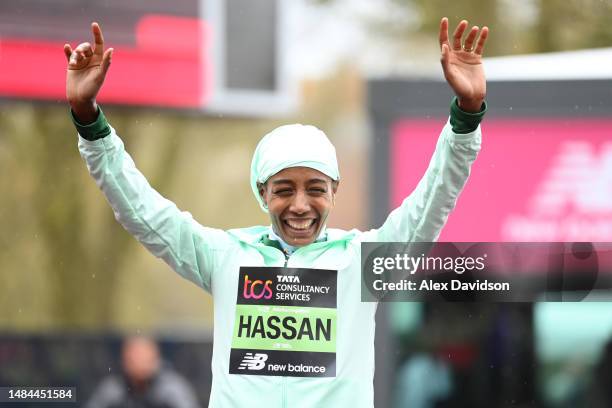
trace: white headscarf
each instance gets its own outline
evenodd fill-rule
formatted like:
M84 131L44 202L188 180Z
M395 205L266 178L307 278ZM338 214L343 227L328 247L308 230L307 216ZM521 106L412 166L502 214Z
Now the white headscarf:
M250 180L251 188L263 211L269 212L259 193L257 183L264 183L272 176L285 168L296 167L308 167L319 171L337 182L340 178L335 148L322 130L310 125L292 124L278 127L263 137L256 148L252 159Z

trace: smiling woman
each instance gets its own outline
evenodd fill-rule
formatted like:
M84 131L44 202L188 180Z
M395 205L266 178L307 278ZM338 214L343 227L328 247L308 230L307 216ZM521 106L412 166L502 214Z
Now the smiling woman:
M269 213L274 231L284 242L293 247L300 247L314 242L316 238L320 236L330 211L333 207L338 186L338 181L316 170L306 167L294 167L285 169L275 174L263 184L258 185L260 195Z
M254 154L251 167L251 187L263 210L270 214L272 225L272 233L278 240L284 250L292 253L295 249L309 244L322 237L327 217L333 207L340 178L335 148L324 133L315 127L308 125L294 124L282 126L265 135L259 143Z
M464 20L457 26L451 43L448 34L448 20L442 18L439 35L442 65L445 77L457 96L451 104L449 122L444 126L427 172L415 189L379 228L364 232L328 228L325 223L334 203L340 180L335 148L320 129L297 124L282 126L265 135L256 148L251 165L250 186L262 209L270 215L271 226L257 226L226 231L202 226L153 189L136 167L119 137L96 104L96 98L110 66L113 49L105 50L101 29L96 23L92 24L95 46L84 42L74 49L67 43L63 49L68 60L67 91L74 122L79 134L79 150L91 174L113 208L117 220L153 254L166 262L177 272L213 295L215 319L212 369L213 379L210 407L268 406L273 407L373 407L374 337L376 302L361 302L361 243L369 241L435 241L465 184L481 144L480 122L486 109L484 101L486 86L481 58L488 31L474 26L463 40L468 24ZM291 335L278 337L280 321Z

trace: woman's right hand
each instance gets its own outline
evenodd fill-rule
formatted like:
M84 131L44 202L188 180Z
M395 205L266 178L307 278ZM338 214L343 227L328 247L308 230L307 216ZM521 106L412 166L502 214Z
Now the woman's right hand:
M111 63L113 48L104 50L104 41L101 29L95 21L91 26L94 39L94 46L87 42L80 44L73 50L69 44L64 44L64 52L68 61L66 83L66 92L67 98L76 117L81 123L86 124L95 122L97 115L96 97L104 82L105 77Z

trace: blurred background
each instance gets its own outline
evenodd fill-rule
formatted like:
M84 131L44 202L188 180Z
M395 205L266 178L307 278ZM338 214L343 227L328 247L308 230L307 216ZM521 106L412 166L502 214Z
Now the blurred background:
M120 344L127 335L145 334L157 339L163 359L190 382L202 407L207 405L211 379L212 305L210 296L179 277L140 246L119 226L79 157L65 96L63 44L91 41L90 21L100 22L108 45L116 50L99 102L150 184L205 225L224 229L269 223L251 195L248 180L251 154L260 137L281 123L312 123L325 131L336 145L343 179L328 226L367 229L379 226L387 214L413 189L423 173L447 116L451 95L440 69L437 33L440 17L449 16L452 28L463 18L492 30L485 52L489 110L483 126L483 149L466 188L440 239L448 241L612 241L612 19L612 2L605 0L377 0L172 0L19 0L0 1L0 385L77 386L79 404L86 401L103 378L122 372ZM377 318L376 407L612 407L612 306L608 303L538 303L530 304L381 304Z

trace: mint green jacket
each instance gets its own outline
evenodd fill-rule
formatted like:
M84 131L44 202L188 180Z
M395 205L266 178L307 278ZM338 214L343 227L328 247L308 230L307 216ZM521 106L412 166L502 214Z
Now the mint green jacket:
M214 297L214 342L212 362L213 381L209 407L219 408L240 407L328 407L373 408L373 398L375 313L377 304L361 302L360 244L364 241L436 241L466 181L481 145L480 126L468 133L455 133L449 122L443 129L427 171L412 194L391 214L380 228L367 231L327 229L327 239L298 249L287 259L282 251L265 243L269 226L259 226L225 231L200 225L188 212L182 211L152 188L136 167L120 139L101 114L97 122L88 126L77 126L81 135L88 133L91 141L79 136L79 149L90 173L107 198L118 221L155 256L161 258L177 273L209 292ZM280 266L337 270L336 377L310 378L229 374L229 358L234 329L239 270L240 266Z

